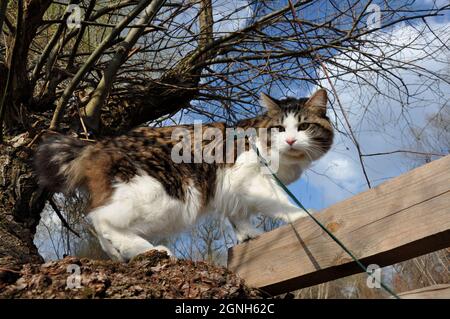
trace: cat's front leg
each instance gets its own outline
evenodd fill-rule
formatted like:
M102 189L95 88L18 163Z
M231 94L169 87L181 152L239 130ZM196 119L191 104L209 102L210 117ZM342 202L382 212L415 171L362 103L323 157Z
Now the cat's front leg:
M301 218L308 216L306 212L302 209L289 203L283 203L280 208L279 211L276 211L272 213L268 213L268 215L282 220L287 223L290 223L295 221ZM313 211L312 209L308 209L308 212L312 213Z
M239 243L245 242L249 240L253 239L260 235L262 231L255 227L251 222L248 217L232 216L234 217L228 217L235 233L237 239Z
M272 217L283 220L284 222L289 223L293 222L308 215L304 210L292 204L288 199L283 197L279 198L270 198L262 199L259 206L260 207L260 211L263 215ZM312 211L309 209L307 210L311 213Z
M249 187L247 191L249 195L247 195L256 211L266 216L277 218L287 222L291 222L307 216L307 213L302 209L292 204L284 190L269 176L261 176L255 180L257 180L253 187Z

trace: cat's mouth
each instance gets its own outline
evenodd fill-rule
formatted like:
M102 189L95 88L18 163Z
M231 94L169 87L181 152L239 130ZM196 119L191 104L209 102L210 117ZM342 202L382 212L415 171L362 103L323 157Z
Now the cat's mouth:
M292 148L290 148L283 152L283 155L288 157L291 158L295 158L297 159L304 158L306 155L304 151L297 149L290 147Z

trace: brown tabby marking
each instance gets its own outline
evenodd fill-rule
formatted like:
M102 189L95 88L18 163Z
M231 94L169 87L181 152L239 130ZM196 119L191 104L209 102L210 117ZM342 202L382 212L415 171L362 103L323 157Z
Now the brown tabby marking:
M205 206L214 195L218 169L231 164L211 163L176 163L171 160L171 148L178 142L171 139L173 130L181 127L189 130L193 142L194 125L182 125L157 128L143 127L137 128L124 135L103 140L93 144L88 144L72 138L52 135L47 137L40 147L36 155L36 165L42 184L47 186L51 190L58 191L67 179L65 191L70 192L79 187L85 188L90 195L90 210L106 204L113 191L113 185L118 182L128 182L142 171L155 178L162 184L169 195L180 200L184 200L188 186L192 184L198 188L202 195L202 202ZM330 148L333 137L333 130L323 108L308 106L308 99L297 99L290 98L279 101L271 100L280 108L270 110L260 116L239 121L235 126L243 129L252 128L270 128L282 123L284 117L293 112L301 121L314 124L313 128L314 138L323 149L324 153ZM211 127L219 129L222 133L223 140L213 142L221 143L225 151L227 124L218 122L203 125L203 130ZM306 156L302 153L297 153L287 155L300 160ZM203 141L202 150L213 141ZM69 165L69 169L61 173L62 165ZM239 155L235 144L234 160ZM246 150L250 149L247 140ZM270 138L268 142L270 148Z

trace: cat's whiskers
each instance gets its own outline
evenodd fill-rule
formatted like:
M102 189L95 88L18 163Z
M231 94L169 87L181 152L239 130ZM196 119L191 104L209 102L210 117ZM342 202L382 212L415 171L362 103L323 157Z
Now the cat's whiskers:
M305 154L308 156L311 161L312 161L324 154L323 148L321 146L310 143L307 148L306 146L304 149Z

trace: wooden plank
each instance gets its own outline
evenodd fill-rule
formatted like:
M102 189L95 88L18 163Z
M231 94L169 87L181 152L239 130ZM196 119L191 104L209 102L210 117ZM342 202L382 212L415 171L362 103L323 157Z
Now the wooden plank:
M450 246L450 156L446 156L409 172L319 212L315 216L367 265L372 263L383 266L402 261ZM347 276L361 271L345 252L308 217L296 221L293 225L286 225L275 230L264 234L249 242L229 248L228 268L240 275L251 286L258 287L272 294L277 294L309 286Z
M405 292L399 294L400 298L405 299L450 299L450 284L441 284L439 285L435 285L423 288Z

